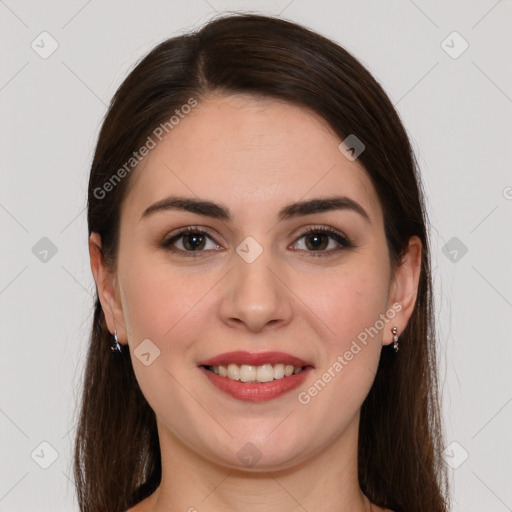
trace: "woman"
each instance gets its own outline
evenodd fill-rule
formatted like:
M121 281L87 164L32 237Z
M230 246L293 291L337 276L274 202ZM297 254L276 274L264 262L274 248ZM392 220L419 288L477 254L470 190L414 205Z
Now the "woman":
M75 478L81 511L133 512L266 510L437 512L449 509L446 477L440 455L443 446L438 392L428 240L421 185L408 137L389 99L369 72L339 45L301 26L275 18L246 14L217 18L197 32L167 40L150 52L133 70L116 93L102 127L91 169L88 200L89 250L97 294L75 449Z

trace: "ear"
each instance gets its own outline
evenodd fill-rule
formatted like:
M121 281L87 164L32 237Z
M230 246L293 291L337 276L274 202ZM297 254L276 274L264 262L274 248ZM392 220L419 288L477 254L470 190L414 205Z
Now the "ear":
M383 338L383 345L391 344L393 336L391 329L396 325L398 337L404 330L415 307L417 295L419 279L421 271L421 261L422 245L421 241L416 235L409 239L408 247L400 265L396 269L390 288L388 303L388 310L391 308L397 311L396 316L389 322L390 327L386 328Z
M106 267L103 257L101 245L101 236L97 233L91 233L89 240L89 249L91 269L95 280L98 292L98 296L103 310L108 328L112 335L117 328L118 343L125 344L127 337L119 291L117 287L116 275Z

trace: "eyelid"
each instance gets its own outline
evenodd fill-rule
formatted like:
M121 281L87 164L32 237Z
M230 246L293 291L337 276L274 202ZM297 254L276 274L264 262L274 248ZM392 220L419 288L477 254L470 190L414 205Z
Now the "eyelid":
M337 253L341 250L355 247L350 238L340 231L330 226L314 225L303 229L298 233L294 235L294 244L303 237L310 233L320 233L325 234L334 240L338 244L338 248L325 251L304 251L308 254L314 256L326 256ZM205 250L199 251L185 251L172 247L173 243L189 233L197 233L205 235L213 241L217 245L221 245L216 241L216 237L212 235L208 228L197 226L189 226L181 228L167 236L163 241L162 246L169 251L190 256L194 256L210 252Z
M339 246L334 249L321 251L304 251L309 256L317 257L319 256L323 256L327 257L334 254L337 254L341 251L348 249L355 248L356 246L351 240L351 239L342 232L330 226L314 225L300 231L295 237L295 243L303 237L311 233L318 233L325 234L336 242Z
M210 239L217 245L221 245L216 241L216 237L206 228L193 225L195 226L188 226L180 228L176 231L172 232L167 236L165 238L161 245L165 249L171 252L180 254L184 254L187 256L194 256L199 255L202 253L207 253L210 251L185 251L173 247L172 244L184 236L190 233L196 233L200 234L205 235Z
M351 244L349 237L342 232L330 226L322 225L315 225L305 228L295 235L296 238L300 238L306 234L313 232L318 232L325 233L333 235L336 235L347 243L347 245Z

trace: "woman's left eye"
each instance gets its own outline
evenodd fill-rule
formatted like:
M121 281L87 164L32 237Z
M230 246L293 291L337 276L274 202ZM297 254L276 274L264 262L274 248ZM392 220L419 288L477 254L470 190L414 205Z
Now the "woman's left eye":
M320 254L310 254L313 256L318 256L329 255L343 249L354 247L352 243L343 235L337 231L330 228L321 227L323 228L313 228L302 233L293 245L298 245L303 238L306 252ZM222 249L205 230L193 227L187 227L163 242L162 246L168 250L188 256L197 256L202 252L213 249ZM209 239L211 243L211 247L207 247Z
M312 254L312 256L322 256L331 254L340 250L353 247L353 244L342 234L330 228L313 228L301 234L298 240L305 239L306 252L316 252L321 254ZM334 246L329 247L330 241L334 241ZM331 250L325 250L329 248Z

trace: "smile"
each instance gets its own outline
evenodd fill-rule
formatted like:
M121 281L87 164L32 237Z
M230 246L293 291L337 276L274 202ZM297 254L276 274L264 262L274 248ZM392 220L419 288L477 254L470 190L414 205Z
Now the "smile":
M305 367L281 363L275 364L265 364L257 366L253 365L231 363L228 365L211 365L205 366L206 369L222 377L226 377L229 379L246 383L257 382L261 383L270 382L274 380L279 380L300 373Z

